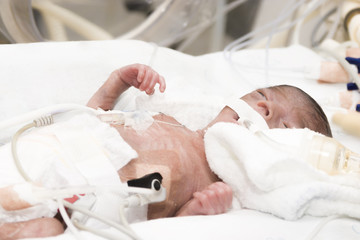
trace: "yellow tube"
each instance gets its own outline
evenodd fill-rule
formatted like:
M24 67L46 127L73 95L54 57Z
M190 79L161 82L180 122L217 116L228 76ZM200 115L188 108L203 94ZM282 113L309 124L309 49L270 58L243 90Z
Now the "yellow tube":
M360 113L353 111L349 111L346 113L337 113L333 114L332 119L333 122L341 127L346 132L352 135L359 136L360 138Z

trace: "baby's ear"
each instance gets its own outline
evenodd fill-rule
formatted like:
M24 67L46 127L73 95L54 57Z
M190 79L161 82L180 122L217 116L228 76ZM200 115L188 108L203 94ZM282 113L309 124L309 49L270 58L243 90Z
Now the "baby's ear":
M272 114L268 104L266 101L260 101L258 102L257 103L258 108L259 106L259 111L258 111L266 120L269 117L271 117L271 113Z

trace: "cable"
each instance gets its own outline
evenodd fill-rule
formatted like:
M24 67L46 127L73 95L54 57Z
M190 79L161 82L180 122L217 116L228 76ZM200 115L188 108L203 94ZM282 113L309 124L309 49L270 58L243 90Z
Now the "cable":
M76 104L56 104L58 105L53 105L38 109L6 120L0 122L0 130L7 129L14 127L20 124L25 124L23 123L29 122L46 115L52 115L54 116L60 113L62 113L77 110L85 112L92 114L96 114L97 111L95 109Z
M79 231L77 229L73 224L70 219L67 213L63 203L63 200L58 198L56 200L58 204L59 211L64 221L71 233L73 233L77 239L83 239L80 235Z
M22 133L31 128L35 127L36 124L34 122L29 124L28 124L23 127L16 132L12 139L11 144L11 150L14 162L17 169L21 176L28 182L32 182L32 180L24 170L19 160L19 158L17 152L17 143L18 139Z
M28 182L33 182L32 180L24 170L19 160L19 158L17 152L17 143L20 136L22 134L29 129L33 128L34 127L39 127L49 125L53 123L53 119L52 115L48 115L50 116L44 116L40 118L36 119L31 123L27 124L17 131L13 137L11 143L11 150L14 162L17 169L21 176Z
M272 27L276 24L281 22L286 19L286 17L296 10L299 6L305 2L304 0L289 8L287 14L278 17L278 18L262 27L255 30L245 35L231 43L227 45L223 51L223 56L233 68L237 71L239 71L238 67L242 67L242 71L244 66L245 67L251 68L251 66L247 66L242 64L236 63L232 60L233 53L243 48L244 47L254 43L258 41L259 39L265 37L263 36L251 39L250 38L256 34L260 32L265 32L265 29ZM290 28L301 21L326 1L322 0L320 1L315 1L313 6L306 11L299 17L288 24L281 28L277 28L273 33L281 32ZM285 68L279 67L276 68L267 66L269 70L270 69L274 69L279 70ZM296 71L301 71L304 69L300 68ZM296 70L295 68L291 70ZM250 82L247 83L251 84Z
M275 24L272 27L268 36L268 38L265 49L265 60L264 64L265 78L266 85L269 85L269 50L273 35L274 35L275 27L279 24ZM290 4L290 6L294 4L295 2L295 0L293 0ZM284 9L280 14L281 15L285 13Z
M134 232L115 222L107 219L106 218L92 212L87 209L64 201L64 206L68 208L74 210L72 211L77 211L84 214L88 216L96 219L118 230L124 233L133 239L139 239L138 236L136 236Z
M306 240L313 240L319 233L325 225L331 221L336 220L334 219L344 218L348 218L348 217L341 215L333 215L335 216L330 216L324 219L318 224L317 225L313 230L305 239Z
M258 41L258 39L254 39L246 41L242 43L241 43L244 39L249 38L256 33L260 31L264 33L264 28L262 28L258 30L250 33L246 35L235 41L237 43L235 44L229 44L224 50L225 52L229 52L230 54L241 49L245 46L250 45L247 43L252 43L256 41ZM316 4L299 17L285 26L276 30L275 33L280 32L286 30L290 28L302 20L321 5L326 0L322 0L317 2L316 3ZM286 18L289 14L285 14L287 15L284 17L280 17L276 20L265 26L267 27L267 28L280 22ZM307 0L303 0L294 6L297 7L302 3ZM290 12L291 13L297 9L293 9L288 11Z
M311 46L313 47L317 47L326 37L325 33L320 39L321 40L316 41L315 38L316 34L318 31L320 27L323 23L327 19L337 11L338 11L336 7L333 7L335 8L329 10L325 15L321 17L317 23L316 23L314 28L311 34Z
M125 204L120 204L119 211L120 220L123 225L127 228L132 231L132 230L126 218L125 217L125 211L124 213Z
M302 4L307 0L302 0L290 8L290 10L288 10L286 14L282 15L281 15L274 20L266 24L261 27L250 32L241 37L227 45L224 50L225 53L230 53L232 49L242 42L244 42L245 39L249 39L253 37L255 35L259 33L264 33L266 28L267 29L278 24L282 21L284 20L290 15ZM258 39L255 40L258 41Z
M186 36L190 36L190 38L189 39L184 41L184 43L180 44L179 48L177 49L181 49L184 50L187 46L188 45L206 29L217 20L217 16L215 16L211 18L201 22L201 23L182 32L177 34L172 35L170 38L161 41L159 44L163 46L167 46L185 37ZM226 14L232 10L248 0L237 0L233 2L228 4L224 7L223 15L224 14Z

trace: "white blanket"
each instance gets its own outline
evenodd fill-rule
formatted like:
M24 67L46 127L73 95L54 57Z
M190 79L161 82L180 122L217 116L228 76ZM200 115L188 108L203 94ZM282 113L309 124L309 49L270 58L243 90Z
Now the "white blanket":
M243 207L270 213L288 220L296 220L306 214L316 216L345 215L360 219L360 186L359 177L354 175L343 175L331 176L312 167L302 158L300 152L305 150L300 147L298 154L284 151L270 145L244 127L228 123L219 123L210 128L206 134L205 139L206 152L209 164L215 173L233 188L235 200ZM285 149L291 149L289 146L301 146L301 140L303 135L311 130L305 129L272 129L265 131L266 135L288 145Z

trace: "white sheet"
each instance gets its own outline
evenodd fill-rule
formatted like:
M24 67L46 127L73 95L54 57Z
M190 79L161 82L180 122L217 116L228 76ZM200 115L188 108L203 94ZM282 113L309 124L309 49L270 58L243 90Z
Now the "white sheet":
M225 61L221 52L195 57L164 48L159 48L146 42L129 41L102 41L0 45L0 80L1 84L0 93L0 120L7 119L22 113L42 107L59 103L73 103L84 104L115 68L136 62L149 64L166 78L168 87L165 94L161 95L157 93L150 97L132 88L120 99L116 107L125 110L140 108L154 109L172 114L192 129L198 128L208 123L223 105L226 98L241 96L256 87L268 83L275 84L284 83L299 86L320 101L345 88L344 84L320 85L314 81L318 73L316 71L320 58L310 50L297 46L285 49L271 49L268 62L287 68L269 74L269 80L264 77L266 72L258 67L265 65L265 50L252 50L239 52L234 55L234 60L243 62L242 66L234 68ZM295 222L286 222L271 215L244 210L219 216L191 217L151 221L133 225L135 229L151 239L155 236L160 239L176 238L181 239L201 238L212 239L226 238L267 239L304 239L305 235L313 230L315 226L321 219L307 217ZM358 221L347 219L345 220L335 220L325 227L318 238L335 239L354 239L359 237L360 226ZM355 151L359 145L359 139L345 134L333 124L334 136ZM8 129L1 132L0 139L4 139L16 129ZM328 115L332 114L331 109L324 108ZM255 66L255 69L247 69L248 65Z

